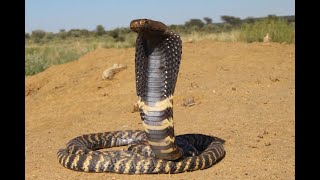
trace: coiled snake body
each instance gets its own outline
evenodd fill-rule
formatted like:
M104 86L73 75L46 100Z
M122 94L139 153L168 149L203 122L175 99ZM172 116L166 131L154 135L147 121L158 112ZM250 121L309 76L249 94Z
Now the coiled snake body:
M133 174L172 173L177 173L208 168L219 161L226 155L223 146L223 140L215 137L198 134L189 134L174 136L173 113L173 96L179 69L182 51L182 43L179 35L169 30L166 25L160 22L146 19L137 19L130 22L130 28L139 34L136 41L135 65L136 79L136 90L138 98L138 103L144 131L136 130L117 131L83 135L70 140L67 144L66 149L61 149L57 152L59 163L65 167L72 170L88 172L109 172ZM128 149L121 151L98 151L98 149L114 147L128 145Z

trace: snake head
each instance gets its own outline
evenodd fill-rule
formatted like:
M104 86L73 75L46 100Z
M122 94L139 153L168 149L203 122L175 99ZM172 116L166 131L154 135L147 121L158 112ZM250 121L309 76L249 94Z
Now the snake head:
M131 30L138 33L165 33L168 31L168 27L164 24L161 22L148 19L136 19L131 21L130 26Z

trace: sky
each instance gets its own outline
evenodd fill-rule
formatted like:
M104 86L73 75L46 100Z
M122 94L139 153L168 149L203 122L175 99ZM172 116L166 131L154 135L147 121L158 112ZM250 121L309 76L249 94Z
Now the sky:
M106 30L122 27L128 27L131 20L136 19L145 18L160 21L168 25L173 24L183 24L187 21L194 18L201 19L205 17L209 17L215 22L221 22L220 16L227 15L243 18L250 17L263 17L271 14L279 16L286 15L295 15L295 0L157 0L68 0L25 0L25 32L31 33L34 30L40 29L49 32L59 32L60 29L70 30L71 29L83 29L94 30L97 25L103 25Z

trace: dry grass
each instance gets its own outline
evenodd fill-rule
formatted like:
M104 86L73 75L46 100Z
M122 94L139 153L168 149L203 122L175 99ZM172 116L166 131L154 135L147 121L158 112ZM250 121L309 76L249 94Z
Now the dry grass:
M195 42L207 39L214 41L229 42L235 42L239 40L240 31L235 30L230 32L212 33L202 33L194 32L190 34L181 35L183 43L184 42Z
M115 39L109 36L95 37L90 37L74 38L63 40L56 39L44 43L40 43L26 42L25 50L25 75L33 75L43 71L52 65L61 64L75 60L76 60L83 55L97 48L127 48L134 47L135 43L136 35L131 33L123 34L123 39ZM207 39L214 41L229 42L234 42L239 41L240 31L238 30L227 32L215 33L193 32L189 34L180 33L183 42L197 42L202 40Z

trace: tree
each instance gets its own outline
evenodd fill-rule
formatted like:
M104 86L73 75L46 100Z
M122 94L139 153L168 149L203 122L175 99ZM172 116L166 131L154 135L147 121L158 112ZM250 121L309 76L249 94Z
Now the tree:
M50 32L49 32L47 33L46 34L46 39L51 40L54 38L54 33Z
M212 24L212 19L208 17L205 17L203 18L207 25L210 24Z
M86 29L81 29L80 31L82 36L86 36L87 37L88 36L90 32Z
M205 31L203 32L212 33L217 32L218 29L215 25L211 24L206 24L208 25L204 26L203 30Z
M185 31L186 27L183 25L179 25L171 24L173 25L169 25L169 29L173 30L175 32L180 33L184 31Z
M30 34L29 33L25 33L25 38L28 39L30 38Z
M33 31L32 32L31 37L35 39L41 39L45 37L46 33L45 31L41 30L35 30Z
M279 18L275 15L271 14L269 14L267 18L270 20L277 20Z
M96 34L99 36L105 34L105 30L103 26L101 25L97 25L96 30Z
M32 32L31 36L32 40L36 43L41 43L43 38L45 37L46 33L45 31L41 30L35 30L33 31Z
M191 19L185 23L185 26L190 27L196 27L201 28L205 25L204 24L200 19Z
M290 23L294 23L295 21L295 16L286 16L287 21Z
M244 19L244 22L249 23L251 24L255 22L255 18L253 17L248 17Z
M232 30L232 25L228 23L224 23L222 29L223 27L223 31L228 31Z
M72 29L68 31L68 35L71 36L76 37L80 37L81 35L81 31L78 29Z
M115 39L117 39L119 36L119 32L118 28L116 29L115 29L108 31L108 34Z
M232 26L239 26L241 23L241 19L237 17L224 15L225 16L221 16L222 21L231 25Z
M62 39L66 39L67 35L67 34L65 29L60 29L59 34L58 32L58 36Z

